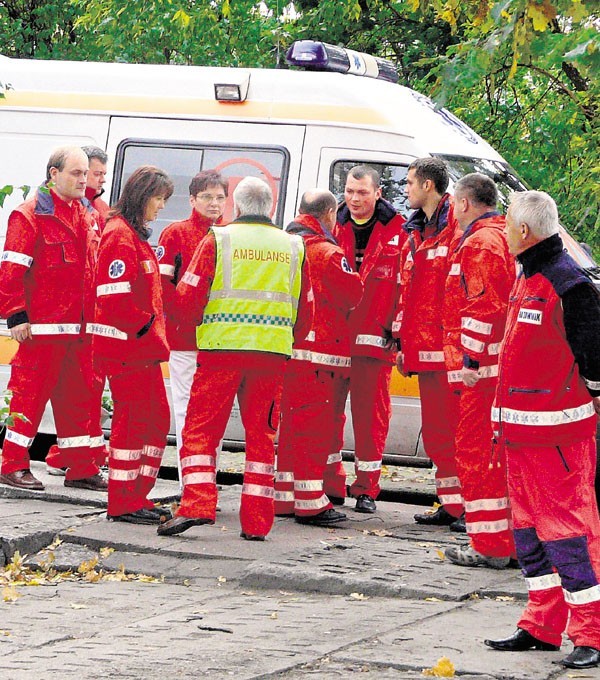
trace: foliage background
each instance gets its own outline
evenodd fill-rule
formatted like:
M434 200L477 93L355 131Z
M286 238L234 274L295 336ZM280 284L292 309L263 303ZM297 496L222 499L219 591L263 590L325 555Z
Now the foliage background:
M599 123L600 11L596 0L297 0L289 5L283 0L57 0L0 0L0 49L5 56L42 58L271 67L284 66L284 53L294 39L315 38L389 58L399 66L400 82L431 96L449 108L495 146L532 188L547 190L557 200L563 221L600 256L600 181Z

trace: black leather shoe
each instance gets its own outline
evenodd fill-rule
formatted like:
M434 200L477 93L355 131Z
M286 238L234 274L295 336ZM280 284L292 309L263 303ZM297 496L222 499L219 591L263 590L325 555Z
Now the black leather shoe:
M497 640L484 640L485 645L499 651L510 651L514 652L521 651L526 651L532 649L542 651L556 651L560 649L560 646L541 641L533 636L524 629L519 628L508 638Z
M374 514L376 511L376 505L374 499L368 495L364 494L358 496L356 503L355 510L357 512L368 514Z
M74 488L85 489L93 491L105 492L108 491L108 481L99 473L97 474L86 478L71 480L64 479L64 486Z
M448 526L455 522L457 518L448 513L443 506L439 506L435 512L431 513L415 514L414 517L415 522L419 524L431 526Z
M169 536L182 533L193 526L206 525L214 525L214 520L207 518L189 518L184 516L178 515L167 521L160 524L157 529L158 535L165 536Z
M463 513L460 517L452 522L449 526L450 531L458 533L466 533L465 513Z
M148 511L156 515L160 523L163 523L172 519L173 515L171 509L167 507L159 505L156 505L148 509L147 507Z
M559 663L567 668L580 669L595 667L600 664L600 650L589 646L575 646L572 652Z
M244 540L251 541L265 541L265 537L264 535L260 535L250 534L245 532L241 532L240 535Z
M117 521L135 524L154 525L158 524L159 518L156 514L145 508L143 508L134 512L121 514L122 515L111 515L107 513L107 519L111 521Z
M345 521L348 517L343 513L338 512L332 509L328 509L313 516L296 516L295 521L300 524L306 525L326 527Z
M333 496L328 495L328 498L332 505L337 506L343 506L345 502L345 498L341 497Z

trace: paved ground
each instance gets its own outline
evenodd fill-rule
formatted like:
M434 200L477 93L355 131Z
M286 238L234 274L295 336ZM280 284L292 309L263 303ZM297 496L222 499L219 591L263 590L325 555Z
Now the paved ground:
M572 678L600 678L600 671L567 671L553 663L572 649L567 640L559 653L504 654L484 648L482 639L512 633L526 593L520 572L459 568L443 561L443 548L462 539L441 528L422 529L413 524L412 514L423 507L381 502L376 516L358 515L347 502L348 523L335 530L301 526L288 519L278 519L266 543L241 541L237 514L240 486L224 487L220 495L221 511L215 526L195 527L179 537L160 538L153 528L106 522L101 495L62 487L60 479L45 476L39 463L34 471L47 482L47 492L34 494L0 486L0 561L7 564L0 572L0 652L2 656L0 678L10 680L49 678L130 678L152 680L167 678L339 678L416 679L446 656L455 667L457 677L469 680L548 680ZM169 500L177 495L177 483L161 480L155 497ZM431 476L415 470L405 474L419 476L424 503L431 491Z

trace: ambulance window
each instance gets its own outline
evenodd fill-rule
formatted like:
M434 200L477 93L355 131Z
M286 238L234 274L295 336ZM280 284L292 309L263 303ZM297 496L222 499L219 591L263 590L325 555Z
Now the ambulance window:
M188 143L157 140L138 140L130 139L121 143L118 149L112 190L111 203L116 202L125 183L134 170L141 165L154 165L166 171L174 182L175 190L159 217L151 226L153 231L150 241L155 246L162 229L171 222L188 218L191 210L189 202L189 183L193 176L202 170L216 169L228 180L229 188L227 201L225 207L224 222L233 220L233 191L241 179L248 176L258 177L268 182L272 189L274 197L273 221L280 224L282 219L289 162L289 155L286 149L279 147L261 147L253 146L235 147L227 145L219 146L192 145Z
M407 166L376 162L340 160L335 162L332 166L330 176L330 189L340 201L344 199L344 191L347 175L351 168L357 165L364 164L374 168L379 172L381 178L382 196L395 206L397 211L406 216L410 211L406 201L405 189Z

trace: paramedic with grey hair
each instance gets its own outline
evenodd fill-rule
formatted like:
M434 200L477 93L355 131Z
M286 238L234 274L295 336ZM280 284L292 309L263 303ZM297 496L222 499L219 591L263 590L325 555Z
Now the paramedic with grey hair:
M575 647L561 662L564 667L580 669L597 666L600 662L600 522L594 490L597 414L600 410L600 297L586 274L565 251L559 232L558 212L554 200L544 192L530 191L512 195L506 219L506 231L509 249L523 267L511 294L505 335L500 355L498 385L492 414L495 446L505 449L517 556L528 586L529 598L515 631L509 638L484 641L491 648L504 651L559 650L564 629Z
M269 218L274 204L270 186L257 177L247 177L239 183L233 194L235 220L227 226L212 228L200 243L188 268L177 286L177 307L181 318L197 326L198 359L182 436L183 444L180 452L183 490L181 503L175 517L158 527L158 534L167 536L181 533L196 525L214 524L217 502L215 458L230 415L234 400L237 395L246 441L246 459L240 509L241 537L247 540L263 541L274 523L274 439L279 419L279 404L285 367L295 339L307 337L312 320L312 293L302 237L281 231Z

